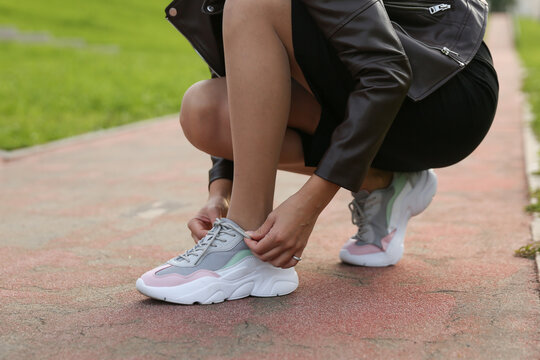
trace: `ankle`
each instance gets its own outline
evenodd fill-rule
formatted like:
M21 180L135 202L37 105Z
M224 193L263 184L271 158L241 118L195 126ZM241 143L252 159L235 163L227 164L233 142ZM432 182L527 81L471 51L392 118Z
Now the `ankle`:
M381 170L370 168L366 177L362 185L361 189L370 192L377 190L382 189L389 187L392 182L393 178L393 172Z
M232 208L233 211L229 210L227 214L227 218L233 221L245 231L253 231L259 228L265 221L268 215L263 212L259 213L255 211L247 213L245 211L237 212L236 209Z

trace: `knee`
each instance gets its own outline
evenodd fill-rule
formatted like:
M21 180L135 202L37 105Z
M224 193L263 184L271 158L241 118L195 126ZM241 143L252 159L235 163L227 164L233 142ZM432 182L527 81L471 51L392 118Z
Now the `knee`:
M228 111L226 105L226 100L224 101L212 91L211 80L205 80L196 83L189 88L185 93L182 102L180 113L180 124L187 139L197 148L204 150L206 143L216 131L220 131L219 128L225 120L224 115Z

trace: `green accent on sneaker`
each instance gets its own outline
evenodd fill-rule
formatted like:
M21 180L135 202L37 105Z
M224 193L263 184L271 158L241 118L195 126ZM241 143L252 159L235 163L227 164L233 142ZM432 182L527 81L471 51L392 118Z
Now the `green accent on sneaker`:
M240 251L233 256L222 269L229 267L234 265L244 258L253 254L251 252L249 249L245 249Z
M394 173L394 178L392 184L394 188L394 194L390 200L386 209L386 218L387 224L390 224L390 220L392 212L393 205L396 199L402 191L407 181L407 177L404 174L400 173Z

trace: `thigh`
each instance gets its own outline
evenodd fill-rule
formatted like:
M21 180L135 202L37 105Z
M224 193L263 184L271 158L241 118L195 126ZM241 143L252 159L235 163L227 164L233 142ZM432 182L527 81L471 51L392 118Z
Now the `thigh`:
M230 0L225 3L224 14L224 28L228 26L228 18L231 23L235 20L245 23L247 17L253 19L270 23L286 51L289 61L291 77L297 81L307 92L311 94L311 90L295 57L293 45L293 37L291 0L259 0L255 1L249 0ZM256 36L255 32L252 36Z

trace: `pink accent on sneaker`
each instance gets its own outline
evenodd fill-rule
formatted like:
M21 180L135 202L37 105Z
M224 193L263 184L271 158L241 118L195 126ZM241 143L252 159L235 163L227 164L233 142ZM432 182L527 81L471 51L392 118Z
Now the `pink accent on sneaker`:
M171 266L172 265L164 265L149 271L142 275L141 278L146 286L159 287L168 287L181 285L195 280L204 277L213 277L218 278L221 276L216 273L212 271L208 270L199 270L189 275L185 276L179 274L173 273L157 276L156 273Z
M394 229L393 231L382 239L381 242L383 249L382 249L375 245L369 244L363 245L359 245L361 246L356 245L356 241L352 240L344 247L350 254L355 255L363 255L376 253L386 251L395 234L398 229Z

